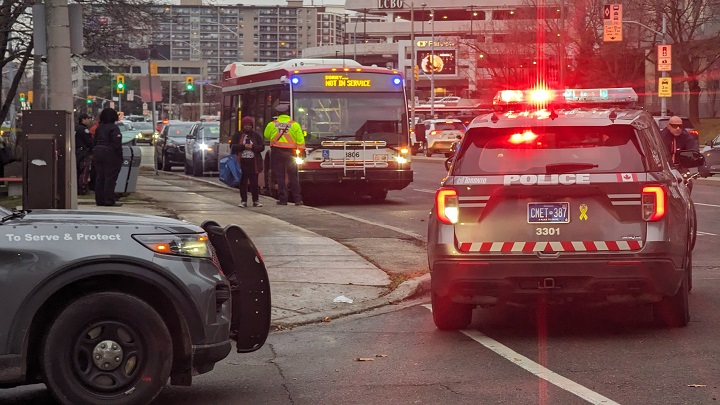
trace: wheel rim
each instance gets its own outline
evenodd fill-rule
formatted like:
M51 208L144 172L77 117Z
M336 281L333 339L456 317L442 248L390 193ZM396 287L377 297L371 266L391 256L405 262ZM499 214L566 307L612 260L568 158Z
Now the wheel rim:
M121 392L134 385L140 375L140 369L145 360L145 346L136 330L128 325L121 322L111 321L96 321L86 328L76 338L72 353L73 371L80 382L85 386L93 391L107 393Z

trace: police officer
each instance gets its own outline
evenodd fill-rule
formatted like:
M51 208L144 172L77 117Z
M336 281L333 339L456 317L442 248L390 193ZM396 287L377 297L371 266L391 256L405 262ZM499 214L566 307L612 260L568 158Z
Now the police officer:
M101 113L99 119L100 123L95 133L94 142L94 162L96 169L95 196L97 206L123 206L115 201L115 192L116 182L121 168L123 159L122 144L122 135L120 130L116 123L118 120L118 114L113 108L105 108Z
M75 130L75 149L76 157L77 179L78 177L77 188L78 194L83 195L87 194L89 190L90 168L91 157L93 146L93 140L89 129L92 119L90 115L83 113L78 116L78 123Z
M682 119L677 116L672 116L669 120L667 126L660 132L669 154L671 161L674 162L675 156L675 152L679 150L698 150L698 146L695 140L682 125Z
M270 141L271 165L273 173L278 184L278 205L287 205L288 197L285 175L287 173L289 183L295 205L303 205L298 176L298 169L297 164L294 160L296 156L296 149L299 153L304 154L305 146L304 134L300 124L292 120L288 114L289 110L289 104L281 101L275 108L279 114L277 118L265 126L264 135L265 139Z

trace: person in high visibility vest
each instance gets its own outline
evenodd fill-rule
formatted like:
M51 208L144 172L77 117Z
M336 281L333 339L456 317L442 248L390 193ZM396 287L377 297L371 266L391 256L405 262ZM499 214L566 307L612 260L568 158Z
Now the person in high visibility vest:
M303 205L298 176L298 168L295 158L304 156L305 146L304 134L300 124L292 120L288 113L290 104L281 102L275 108L279 115L265 127L264 134L265 139L270 141L270 155L272 172L278 185L278 205L287 205L288 199L286 180L286 173L295 205Z

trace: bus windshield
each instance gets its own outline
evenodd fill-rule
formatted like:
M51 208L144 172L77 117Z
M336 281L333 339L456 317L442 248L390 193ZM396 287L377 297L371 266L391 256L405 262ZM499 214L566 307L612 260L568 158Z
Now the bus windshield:
M294 118L303 128L306 133L305 143L309 146L320 146L322 141L335 140L385 141L387 146L396 146L405 144L408 135L407 122L407 112L403 93L304 93L294 92Z

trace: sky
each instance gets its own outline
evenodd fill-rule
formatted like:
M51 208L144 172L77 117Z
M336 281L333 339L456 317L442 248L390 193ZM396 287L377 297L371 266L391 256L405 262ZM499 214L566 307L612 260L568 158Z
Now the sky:
M226 5L232 5L241 4L247 6L252 6L256 5L260 6L277 5L287 5L287 0L203 0L203 4ZM310 5L321 6L344 6L346 0L303 0L305 5L310 6ZM158 1L158 3L169 4L180 4L180 0L167 0L163 1Z

